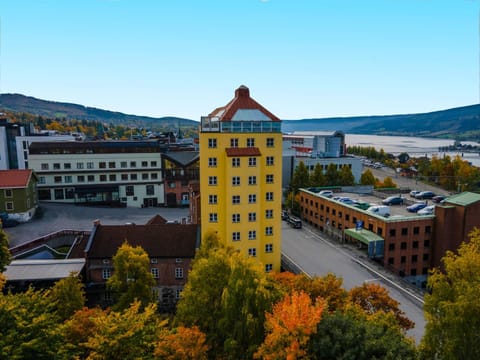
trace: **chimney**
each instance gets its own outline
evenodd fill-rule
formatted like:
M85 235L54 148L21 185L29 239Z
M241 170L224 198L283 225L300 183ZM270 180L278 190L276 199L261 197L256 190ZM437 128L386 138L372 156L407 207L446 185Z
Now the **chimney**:
M236 98L241 97L250 97L249 91L248 87L242 85L237 89L235 91L235 96Z

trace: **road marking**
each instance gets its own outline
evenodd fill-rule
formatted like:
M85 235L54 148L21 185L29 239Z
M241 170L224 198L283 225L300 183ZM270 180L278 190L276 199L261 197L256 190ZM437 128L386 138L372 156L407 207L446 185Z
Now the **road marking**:
M379 278L374 278L370 279L364 280L364 283L372 282L382 280Z

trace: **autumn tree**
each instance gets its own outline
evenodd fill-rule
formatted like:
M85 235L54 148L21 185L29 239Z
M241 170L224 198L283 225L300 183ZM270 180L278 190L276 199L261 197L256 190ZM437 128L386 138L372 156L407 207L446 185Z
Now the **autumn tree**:
M371 319L361 310L355 307L351 307L345 311L339 311L323 314L322 318L318 324L316 333L311 335L308 345L308 351L309 359L334 360L340 359L347 360L359 360L382 359L392 360L401 359L413 360L417 358L416 350L414 341L406 337L398 326L389 318L393 315L382 314Z
M52 300L56 306L56 310L59 317L63 320L65 320L72 316L76 311L82 309L85 303L85 295L84 286L79 277L75 274L71 274L68 277L57 281L52 290L51 294Z
M456 254L449 251L442 259L444 270L435 269L427 280L431 293L425 296L424 310L427 322L424 336L421 346L423 357L427 359L480 359L480 349L478 345L480 329L480 229L476 228L470 235L470 242L461 244Z
M312 334L316 332L317 326L321 318L326 303L322 299L318 299L313 303L309 295L303 292L298 293L294 291L291 295L287 295L279 302L273 306L272 312L268 313L266 318L265 327L267 334L265 340L256 353L254 357L258 359L290 359L307 358L306 346Z
M11 255L9 249L8 243L8 239L7 235L4 231L0 229L0 273L4 272L6 268L5 267L10 264L11 259Z
M381 312L388 314L391 313L394 317L400 327L405 330L410 329L414 327L414 323L406 317L403 311L399 307L399 303L389 296L388 290L378 284L372 283L364 283L363 285L352 288L349 292L350 302L358 306L365 311L366 314L372 315Z
M325 176L323 172L323 168L321 164L317 163L314 168L313 172L310 176L310 185L313 187L323 187L327 185Z
M161 333L160 340L157 342L154 353L155 359L170 360L207 360L207 355L208 347L206 344L206 335L200 331L198 327L194 326L190 328L180 326L169 331L164 331Z
M113 265L114 269L112 277L108 279L107 286L114 291L116 298L115 310L120 310L128 308L135 300L139 300L143 306L153 301L152 288L155 283L154 279L150 271L150 263L148 255L140 246L132 247L126 242L124 242L113 258Z
M363 185L370 185L374 186L376 182L375 178L371 170L369 169L366 170L366 171L362 173L360 180L360 184Z

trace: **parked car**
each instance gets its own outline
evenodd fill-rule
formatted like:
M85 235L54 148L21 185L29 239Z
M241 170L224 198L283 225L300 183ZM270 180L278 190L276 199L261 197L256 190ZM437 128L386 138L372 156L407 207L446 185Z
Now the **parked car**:
M329 190L323 190L318 193L319 195L324 196L330 198L333 196L333 191Z
M358 208L363 210L367 210L368 208L372 206L372 204L365 202L358 202L357 200L356 204L352 205Z
M390 196L383 200L382 199L382 204L387 205L396 205L403 204L405 199L403 197L399 196Z
M424 202L417 202L407 207L406 210L410 212L415 213L422 209L426 207L428 205Z
M4 228L15 227L21 223L15 219L12 219L8 214L8 213L3 212L5 213L0 213L0 228Z
M282 210L281 216L282 220L287 220L289 217L289 215L287 211L286 210Z
M417 212L418 215L432 215L434 213L435 205L429 205L431 206L427 206L422 209L418 211Z
M350 198L346 197L341 197L337 200L345 204L351 205L355 205L357 202L354 200Z
M302 228L302 221L296 217L290 216L289 217L287 220L288 223L294 228L298 229Z
M418 199L431 199L436 195L431 191L423 191L415 195L415 198Z
M380 216L389 217L390 215L390 208L389 206L381 205L373 205L368 208L367 211Z
M437 195L432 198L432 201L435 203L439 203L446 199L446 196L441 195Z
M414 190L410 191L410 197L415 198L415 196L421 192L422 191L417 190Z

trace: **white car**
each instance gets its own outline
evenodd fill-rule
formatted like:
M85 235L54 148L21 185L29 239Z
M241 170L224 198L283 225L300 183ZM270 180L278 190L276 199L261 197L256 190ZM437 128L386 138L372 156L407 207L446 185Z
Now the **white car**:
M418 215L432 215L434 213L435 205L429 205L431 206L426 206L426 207L422 209L417 212Z
M330 198L333 196L333 191L329 190L323 190L318 193L319 195L324 196Z

